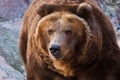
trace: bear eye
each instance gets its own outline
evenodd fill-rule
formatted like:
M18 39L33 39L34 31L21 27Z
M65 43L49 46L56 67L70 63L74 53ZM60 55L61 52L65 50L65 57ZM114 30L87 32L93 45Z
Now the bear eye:
M49 31L48 29L48 34L51 35L53 34L51 33L55 32L51 29Z
M72 30L67 30L66 29L65 34L70 35L72 34Z

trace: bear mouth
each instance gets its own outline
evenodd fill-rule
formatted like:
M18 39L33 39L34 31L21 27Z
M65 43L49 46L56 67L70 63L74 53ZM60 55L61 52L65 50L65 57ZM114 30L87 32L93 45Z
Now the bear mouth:
M62 60L62 61L70 59L70 57L72 57L71 53L72 55L73 53L73 51L71 50L64 50L66 51L62 51L58 52L60 51L53 53L55 54L52 54L49 52L50 57L54 60L58 60L56 61Z

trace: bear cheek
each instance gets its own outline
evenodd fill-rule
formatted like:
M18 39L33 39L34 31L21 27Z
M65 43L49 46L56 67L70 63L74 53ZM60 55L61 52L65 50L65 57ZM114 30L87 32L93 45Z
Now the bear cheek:
M76 44L76 39L73 39L75 38L71 36L71 38L67 38L65 42L64 43L63 47L64 49L64 53L66 51L65 55L66 54L72 54L74 52L75 42Z
M47 49L48 51L49 49L51 39L51 37L47 35L44 36L45 38ZM44 43L43 42L43 44L44 44Z

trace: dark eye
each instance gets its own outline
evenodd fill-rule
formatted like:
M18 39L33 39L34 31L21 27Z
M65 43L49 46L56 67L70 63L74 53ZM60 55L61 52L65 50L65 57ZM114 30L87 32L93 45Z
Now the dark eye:
M72 34L72 30L67 30L65 32L67 35L71 35Z
M53 34L51 33L55 32L51 29L49 31L48 29L48 34L51 35Z

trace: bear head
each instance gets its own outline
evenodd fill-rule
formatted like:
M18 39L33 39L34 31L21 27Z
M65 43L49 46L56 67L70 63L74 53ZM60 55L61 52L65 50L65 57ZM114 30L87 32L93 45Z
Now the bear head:
M52 63L53 63L53 67L57 70L55 71L65 76L74 76L74 74L78 71L82 70L86 70L97 61L101 49L102 43L101 33L98 31L97 30L96 22L94 19L94 17L91 5L90 5L86 3L81 3L80 5L76 4L72 5L64 5L65 6L62 8L59 7L63 6L63 5L43 5L44 8L40 10L39 14L41 14L42 18L39 22L36 29L34 39L35 46L37 46L38 52L40 49L40 53L39 54L47 55ZM55 6L56 9L55 10L53 6Z

